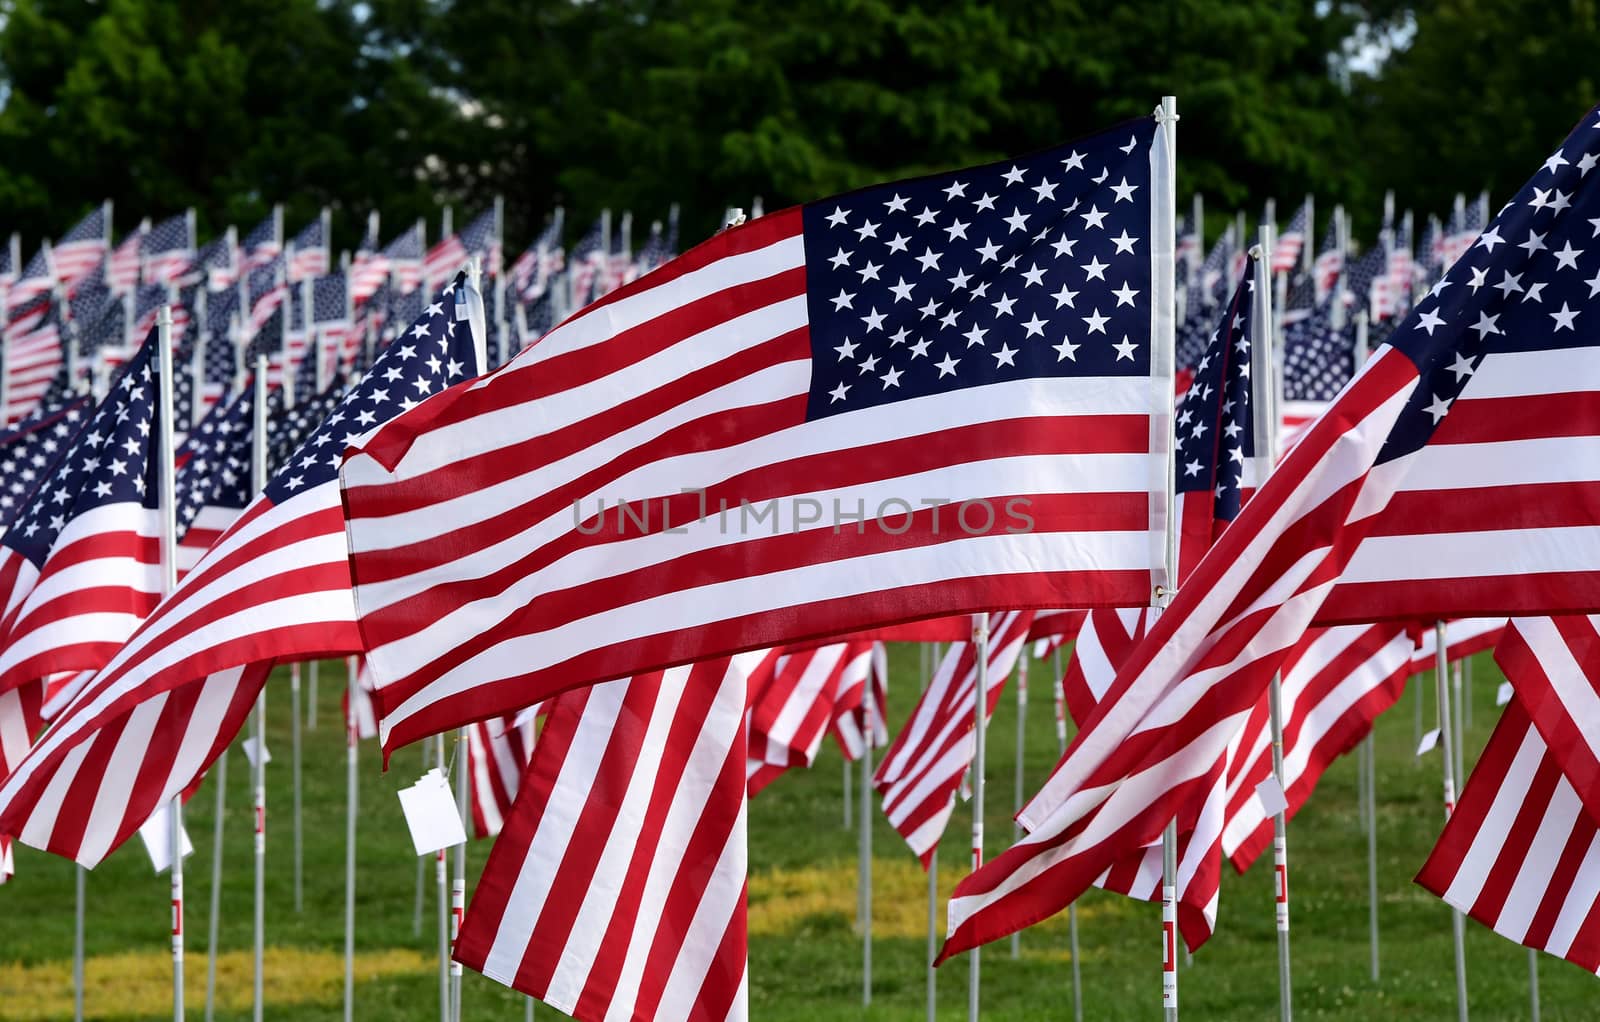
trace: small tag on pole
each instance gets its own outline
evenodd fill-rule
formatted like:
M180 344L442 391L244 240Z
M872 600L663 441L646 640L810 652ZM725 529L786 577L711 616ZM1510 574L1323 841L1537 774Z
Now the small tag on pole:
M172 863L170 834L171 828L171 802L164 801L139 829L139 834L151 859L155 872L160 873L169 869ZM186 830L180 832L181 854L187 858L194 850Z
M1508 704L1512 698L1513 692L1512 686L1510 682L1502 682L1497 689L1496 702L1496 706L1504 706Z
M1287 811L1288 805L1286 796L1275 775L1270 773L1255 789L1256 795L1261 804L1266 815L1271 818Z
M1438 744L1441 734L1440 729L1436 728L1424 734L1420 743L1417 749L1416 755L1420 757L1433 749Z
M1176 894L1174 886L1164 885L1162 889L1163 959L1162 970L1162 1003L1164 1009L1176 1009L1178 1005L1176 961Z
M466 842L465 830L447 780L439 769L435 768L425 773L413 786L399 790L398 795L417 855L423 855Z
M252 736L241 741L241 748L245 755L250 766L256 768L259 754L263 765L272 762L271 750Z

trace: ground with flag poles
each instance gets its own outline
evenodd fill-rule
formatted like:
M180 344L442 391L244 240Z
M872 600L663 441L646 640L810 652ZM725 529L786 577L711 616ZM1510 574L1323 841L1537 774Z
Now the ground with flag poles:
M751 802L751 1011L755 1019L923 1019L924 884L913 857L879 813L875 825L874 1001L861 1009L859 940L854 933L855 833L842 827L839 752L830 739L811 770L789 771ZM1365 867L1354 758L1336 763L1292 827L1296 856L1296 979L1303 1010L1317 1018L1434 1017L1449 997L1450 941L1446 907L1410 881L1427 856L1436 825L1438 752L1415 758L1409 694L1378 726L1381 980L1367 978ZM315 1020L340 1018L343 831L342 740L336 727L306 732L306 910L295 914L282 826L268 877L268 1016ZM420 773L420 752L403 750L389 775L378 772L373 743L362 742L356 994L361 1018L435 1019L431 889L421 937L413 932L414 860L394 792ZM170 1018L160 879L136 840L88 876L88 1018ZM6 927L0 985L7 1018L47 1020L71 1016L72 870L68 862L24 848L17 851L20 882L1 891L8 917L31 920L24 933ZM1223 874L1223 925L1180 976L1185 1007L1201 1018L1265 1018L1274 1004L1270 856L1242 877ZM1145 1019L1155 964L1149 936L1160 908L1097 890L1079 902L1085 1018ZM999 943L985 957L984 1018L1072 1018L1065 917L1024 932L1018 961ZM250 850L248 769L235 749L228 775L223 912L221 976L232 980L216 1018L249 1019ZM1468 925L1468 965L1475 1018L1526 1018L1526 964L1523 950L1476 925ZM1593 977L1548 957L1540 965L1545 1019L1581 1019L1592 1005ZM1031 663L1026 776L1034 784L1054 763L1048 669ZM212 781L190 800L185 822L197 846L185 878L192 907L208 900ZM521 1018L520 996L469 971L464 992L467 1019ZM1492 727L1498 673L1484 655L1473 662L1475 702L1466 758L1474 762ZM1016 705L1008 692L991 720L991 791L1008 792ZM890 719L903 721L916 697L918 661L913 646L891 646ZM939 971L940 1018L964 1018L966 975L960 967ZM189 949L191 1006L201 1003L205 958L203 917L197 910ZM288 699L268 703L269 748L289 747ZM991 799L988 828L997 850L1010 825L1007 796ZM945 864L965 861L966 828L953 826L939 848ZM288 806L290 777L268 771L269 805ZM338 720L338 696L324 688L321 720ZM947 897L962 869L941 869L941 892ZM283 670L268 685L281 693L289 682ZM485 842L474 841L469 856L481 864ZM327 661L323 676L338 676L343 665Z

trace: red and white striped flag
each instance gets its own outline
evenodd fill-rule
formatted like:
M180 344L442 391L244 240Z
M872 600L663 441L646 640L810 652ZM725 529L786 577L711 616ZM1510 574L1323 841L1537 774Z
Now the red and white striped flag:
M493 837L499 834L515 800L523 773L531 757L535 734L533 714L519 724L517 717L505 717L477 722L467 728L467 768L469 772L469 806L473 836L479 838Z
M41 711L45 684L39 680L5 692L0 692L0 779L8 776L14 766L26 753L43 723ZM0 884L15 872L10 837L0 836Z
M1446 649L1447 661L1452 663L1497 646L1504 635L1507 623L1505 618L1465 618L1446 621ZM1433 671L1437 664L1436 628L1426 627L1417 630L1413 637L1415 647L1411 658L1410 673L1414 675Z
M459 279L406 334L383 354L363 380L269 480L266 488L60 715L44 738L0 786L0 832L91 866L127 838L160 802L187 788L236 733L275 659L300 660L360 651L336 472L342 449L364 430L465 376L473 363L472 335L482 322L466 300L457 305Z
M881 793L885 815L926 869L951 814L958 790L976 752L975 717L978 670L977 645L970 641L952 644L908 720L891 745L874 777L874 787ZM992 615L987 667L986 718L992 715L1011 671L1022 654L1033 614L1027 610Z
M840 689L830 730L838 743L845 759L852 762L859 760L864 753L868 743L875 749L888 744L888 726L886 716L888 680L887 651L883 643L873 642L866 670L851 673L841 680ZM866 704L868 685L872 693L870 705Z
M766 654L756 653L674 668L565 693L555 700L507 825L493 847L466 914L453 955L457 961L586 1022L609 1019L740 1020L747 1018L745 720L747 674Z
M1008 607L1146 603L1162 572L1170 368L1149 346L1170 308L1171 214L1165 137L1152 117L1028 158L871 188L760 218L728 230L571 318L492 375L378 431L353 452L343 471L358 600L389 748L574 686L745 649L774 647L920 617Z
M1020 816L1029 836L960 884L952 902L946 955L1003 935L1071 901L1119 855L1155 840L1169 819L1192 819L1206 791L1204 779L1305 630L1314 623L1570 611L1600 606L1600 532L1586 496L1600 480L1600 461L1577 453L1597 441L1586 418L1551 413L1552 402L1589 402L1600 389L1592 346L1598 336L1573 329L1575 317L1600 313L1573 261L1600 210L1600 178L1581 175L1578 162L1600 153L1600 116L1591 111L1554 160L1548 162L1372 358L1278 467L1140 644L1050 780ZM1510 275L1543 289L1542 304L1516 300L1516 291L1469 286L1474 281ZM1542 199L1553 186L1571 198L1559 211Z
M1590 972L1600 972L1600 802L1595 745L1600 728L1600 641L1594 617L1569 616L1551 619L1514 619L1495 655L1513 685L1513 694L1417 882L1460 910L1509 939L1569 960Z
M840 706L843 690L854 685L858 701L861 687L871 671L873 645L867 641L819 646L783 654L751 706L749 729L749 794L755 795L785 769L811 766L829 729L841 711Z

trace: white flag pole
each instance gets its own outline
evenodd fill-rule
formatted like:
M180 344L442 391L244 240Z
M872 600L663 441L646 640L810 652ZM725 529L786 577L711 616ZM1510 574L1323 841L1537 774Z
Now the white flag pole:
M263 959L264 949L264 891L266 836L265 745L265 685L254 707L252 729L255 742L255 756L252 765L252 784L254 795L254 908L253 933L253 1021L262 1022L264 1007L263 993L264 979ZM267 480L267 357L259 353L255 356L254 377L252 452L253 490L258 493L264 490Z
M291 665L291 739L293 886L293 903L296 914L303 911L303 839L302 816L302 740L301 717L301 663L297 661ZM309 306L306 311L308 319L310 314Z
M859 817L859 866L858 873L861 889L862 943L862 1002L864 1007L871 1005L872 983L872 802L871 796L873 721L875 695L872 676L870 671L864 683L862 740L863 746L860 768Z
M449 901L446 849L440 848L435 855L435 880L437 911L439 1014L441 1022L450 1022L449 939L450 908ZM441 775L447 778L449 774L446 756L446 743L443 734L436 737L436 765Z
M974 703L974 724L975 746L971 770L972 786L972 850L971 867L974 872L982 865L984 846L985 744L989 646L989 614L981 613L974 616L974 637L977 671L977 679ZM969 1022L978 1022L980 1011L980 947L975 945L969 953Z
M1379 938L1376 843L1376 752L1373 734L1370 728L1363 742L1366 763L1365 788L1366 828L1368 859L1369 927L1370 963L1371 978L1375 984L1379 978Z
M74 998L74 1022L83 1022L84 1014L84 929L86 870L81 866L76 866L75 871L74 963L73 968Z
M1442 746L1443 780L1446 821L1453 815L1456 798L1456 784L1454 768L1454 745L1456 740L1452 735L1445 623L1439 620L1435 625L1436 651L1436 680L1439 726ZM1464 947L1464 920L1460 909L1451 908L1458 1015L1459 1022L1468 1022L1468 1011Z
M223 828L228 754L225 750L215 763L213 778L216 788L213 829L213 845L208 927L208 953L205 1010L205 1022L211 1022L214 1016L220 915L223 851Z
M1077 919L1075 901L1068 906L1069 951L1071 962L1074 1015L1074 1022L1083 1022L1083 1015ZM1064 692L1064 680L1061 650L1059 644L1054 652L1054 694L1058 756L1064 756L1067 746L1066 712Z
M1454 736L1456 740L1454 745L1455 759L1455 775L1463 784L1466 775L1464 763L1465 730L1463 704L1465 700L1463 690L1462 662L1458 660L1453 666L1452 677L1453 688Z
M930 854L927 870L927 953L925 961L927 1022L936 1022L937 974L934 964L938 950L938 848L936 842ZM938 660L938 644L922 643L919 647L921 666L919 681L919 692L925 692L933 671L933 666Z
M343 1014L344 1022L353 1022L355 918L356 844L358 802L358 787L357 778L359 723L357 718L358 673L355 656L346 657L348 709L346 723L347 742L346 773L347 812L346 817L345 892L345 946Z
M843 828L847 830L852 827L854 820L854 812L852 806L852 794L854 781L849 761L845 758L842 763L843 773L842 820ZM858 889L858 898L856 908L856 924L859 929L861 912L860 893Z
M308 687L305 721L305 727L310 730L316 730L317 724L317 714L319 691L319 660L313 659L307 663ZM320 381L317 389L320 394L327 384ZM324 374L319 373L319 377Z
M1152 193L1152 328L1153 376L1162 381L1172 372L1175 355L1174 288L1174 254L1176 247L1176 131L1178 119L1175 96L1164 96L1156 113L1158 131L1152 151L1152 177L1159 182ZM1161 513L1164 522L1163 563L1152 593L1151 621L1169 602L1176 588L1176 536L1173 449L1173 393L1169 380L1159 384L1164 411L1152 425L1153 439L1161 445L1164 492ZM1162 916L1163 934L1162 1001L1165 1020L1175 1022L1178 1016L1178 987L1176 963L1176 824L1171 820L1163 831Z
M1273 813L1274 840L1273 844L1280 1003L1280 1020L1288 1022L1292 1019L1292 979L1290 954L1285 811ZM1255 321L1263 330L1269 330L1272 319L1272 270L1270 260L1275 244L1275 226L1269 223L1260 226L1258 244L1253 251L1256 261L1253 295L1255 306ZM1273 675L1269 687L1269 713L1273 774L1280 790L1286 790L1283 760L1283 730L1282 681L1281 672ZM1258 368L1257 379L1265 369L1268 378L1257 385L1258 391L1270 391L1271 346L1255 339L1252 357ZM1269 438L1266 447L1269 463L1276 464L1276 429L1258 430L1257 437ZM1261 410L1268 425L1273 421L1273 408L1269 405Z
M162 305L157 312L159 374L158 381L157 476L160 516L161 595L170 594L176 585L176 544L175 449L173 438L173 383L172 316L170 306ZM183 911L182 798L180 793L172 798L169 823L171 923L174 1019L180 1022L184 1019L184 940Z
M1530 946L1527 950L1530 986L1530 1016L1531 1022L1540 1022L1541 1018L1538 966L1538 951Z
M1025 796L1024 783L1024 758L1026 718L1027 714L1028 650L1025 640L1016 668L1016 709L1017 713L1014 782L1014 811L1020 813L1024 805ZM1020 956L1020 929L1011 935L1011 957L1017 960ZM1014 825L1015 838L1020 840L1024 832L1020 825Z

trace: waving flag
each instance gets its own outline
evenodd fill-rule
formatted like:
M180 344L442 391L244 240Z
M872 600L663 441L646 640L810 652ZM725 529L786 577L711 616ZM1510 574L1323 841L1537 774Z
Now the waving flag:
M469 772L469 808L473 835L479 839L498 836L511 811L534 746L534 715L530 713L520 725L515 717L504 717L476 723L467 728L466 768Z
M746 1020L746 891L747 879L744 716L747 672L765 656L755 653L656 672L564 694L555 700L510 818L490 854L465 916L453 956L457 961L585 1022L613 1019Z
M167 284L177 281L194 262L193 218L191 212L169 218L142 234L140 242L141 278L145 284Z
M498 264L500 241L495 235L495 212L491 209L483 212L459 232L443 240L428 251L424 264L424 283L432 286L441 283L460 271L472 255L485 256L485 271Z
M1600 152L1600 116L1593 110L1290 452L1133 654L1053 775L1022 815L1029 836L957 887L946 954L990 940L1040 917L1015 912L1006 897L1021 884L1046 883L1066 904L1119 854L1154 841L1170 818L1191 819L1204 790L1202 780L1310 623L1565 611L1600 607L1600 570L1590 548L1600 539L1600 519L1592 500L1596 459L1575 453L1597 442L1587 418L1550 415L1552 399L1583 405L1600 388L1593 345L1598 335L1575 325L1581 315L1600 316L1584 271L1600 259L1588 220L1600 216L1600 175L1587 176ZM1537 286L1541 301L1525 300Z
M111 253L107 260L106 281L115 293L128 292L137 287L140 281L142 239L151 226L147 220L129 232Z
M1300 265L1302 252L1310 231L1311 199L1308 197L1295 212L1288 224L1278 236L1272 255L1271 268L1274 274L1291 272Z
M1025 159L877 187L761 218L727 231L562 325L497 372L367 439L343 470L359 604L391 747L582 684L748 648L767 648L903 620L996 607L1145 603L1161 572L1170 371L1150 344L1164 320L1171 262L1170 196L1157 196L1167 152L1153 117ZM776 517L748 525L754 509Z
M319 217L311 221L291 241L292 255L287 267L287 275L292 282L329 273L331 264L330 247L330 212L325 208Z
M267 217L250 230L241 241L239 263L241 276L274 261L283 250L282 207L274 207Z
M1345 254L1339 245L1338 229L1340 212L1336 211L1335 217L1331 218L1319 245L1313 267L1316 302L1320 305L1333 291L1338 280L1345 270Z
M472 364L472 322L459 278L376 363L370 373L269 480L266 487L57 718L51 729L0 789L0 832L91 866L126 839L162 801L187 788L236 734L274 661L358 652L362 647L356 627L336 469L345 447L366 431L465 375Z
M110 232L110 209L108 204L102 204L83 218L56 242L53 248L54 269L57 279L69 289L80 279L94 270L106 254Z
M749 794L753 797L785 769L812 766L825 734L841 712L840 702L846 691L856 687L857 706L861 697L859 688L871 674L874 644L867 641L819 646L782 655L758 695L753 694L749 728Z

